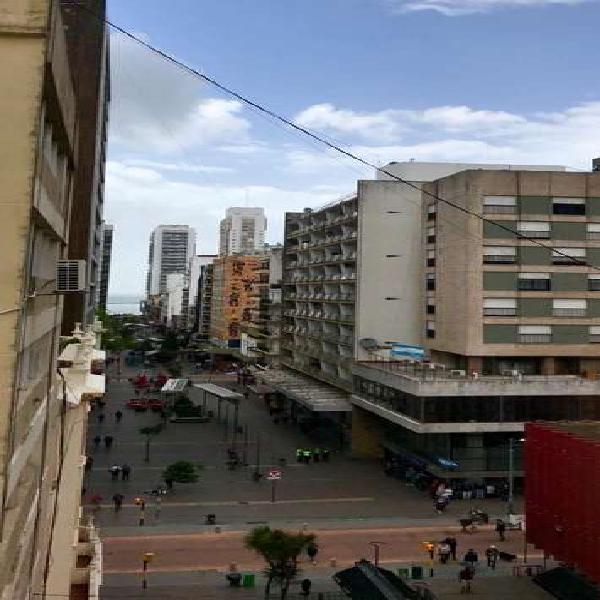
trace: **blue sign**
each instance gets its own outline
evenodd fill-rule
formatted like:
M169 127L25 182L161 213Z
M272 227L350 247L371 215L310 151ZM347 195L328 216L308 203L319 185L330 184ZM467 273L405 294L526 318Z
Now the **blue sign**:
M395 357L403 357L410 358L416 360L423 360L425 357L425 350L422 346L403 344L397 343L393 343L391 347L391 355Z

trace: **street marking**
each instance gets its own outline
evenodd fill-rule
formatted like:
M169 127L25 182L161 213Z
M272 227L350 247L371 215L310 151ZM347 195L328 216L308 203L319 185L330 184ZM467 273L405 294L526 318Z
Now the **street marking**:
M251 500L245 501L241 500L239 501L219 501L197 502L163 502L161 507L197 507L204 506L208 507L219 506L258 505L272 505L273 503L269 500ZM282 505L283 504L314 504L337 503L371 502L375 501L375 497L341 497L339 498L323 498L301 499L291 499L277 500L274 504ZM139 508L134 504L123 504L122 508ZM111 508L113 504L100 504L100 508ZM92 509L94 505L86 504L85 506Z

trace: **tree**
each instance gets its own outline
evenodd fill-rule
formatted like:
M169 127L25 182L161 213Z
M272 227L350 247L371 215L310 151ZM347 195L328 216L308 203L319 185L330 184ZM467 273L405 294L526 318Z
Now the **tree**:
M163 428L163 423L156 424L158 425L144 427L139 429L139 433L146 436L145 447L145 455L144 459L146 463L150 461L150 443L151 437L157 435L162 432Z
M262 556L267 564L265 572L267 579L265 590L265 597L268 597L273 582L279 582L281 589L281 598L285 599L291 582L299 573L297 562L298 556L311 544L315 544L316 538L314 534L292 533L277 529L272 530L267 526L262 526L253 529L244 539L245 546L255 551Z
M199 473L203 467L200 463L194 463L187 461L178 461L173 463L166 468L163 473L163 478L165 482L178 483L193 483L199 480Z

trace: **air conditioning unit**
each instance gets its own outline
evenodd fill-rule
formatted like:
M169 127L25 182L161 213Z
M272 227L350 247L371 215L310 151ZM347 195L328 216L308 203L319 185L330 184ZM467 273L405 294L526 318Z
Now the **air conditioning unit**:
M59 260L57 263L57 285L56 289L57 293L81 292L86 290L86 260Z

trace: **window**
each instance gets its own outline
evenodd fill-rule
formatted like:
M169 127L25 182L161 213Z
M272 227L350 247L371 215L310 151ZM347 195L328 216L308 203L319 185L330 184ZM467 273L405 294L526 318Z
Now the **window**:
M516 207L516 197L512 196L484 196L483 201L483 209L486 214L514 214Z
M516 259L516 248L508 246L483 246L483 262L487 264L499 263L502 264L514 264Z
M426 323L426 334L427 338L435 338L435 322L429 319Z
M525 273L518 273L518 289L522 291L550 291L551 287L551 282L550 273Z
M427 243L435 243L436 238L435 237L435 226L430 226L428 227L427 228Z
M435 251L433 250L428 250L427 253L426 266L429 267L434 267L435 265Z
M600 326L590 326L588 332L589 330L589 342L592 343L600 343Z
M429 204L427 208L427 219L430 221L435 221L436 219L437 213L437 209L436 204Z
M585 215L585 198L573 198L555 197L553 200L553 214L558 215Z
M517 224L517 231L522 234L532 238L550 238L550 222L519 221Z
M435 274L429 273L427 276L426 285L426 289L429 291L434 291L436 287L435 276Z
M587 226L587 239L594 240L600 240L600 223L588 223Z
M587 303L585 299L553 299L553 316L563 316L567 317L572 316L586 316Z
M600 274L592 274L588 275L588 290L591 291L600 291Z
M529 325L524 325L518 327L519 341L521 343L550 343L552 340L552 331L551 326Z
M484 298L483 303L483 312L484 316L515 316L517 307L515 298Z
M574 248L564 247L562 248L555 248L552 252L552 260L553 264L580 265L586 265L586 248Z
M429 304L427 306L427 314L430 315L434 315L435 313L435 305Z

